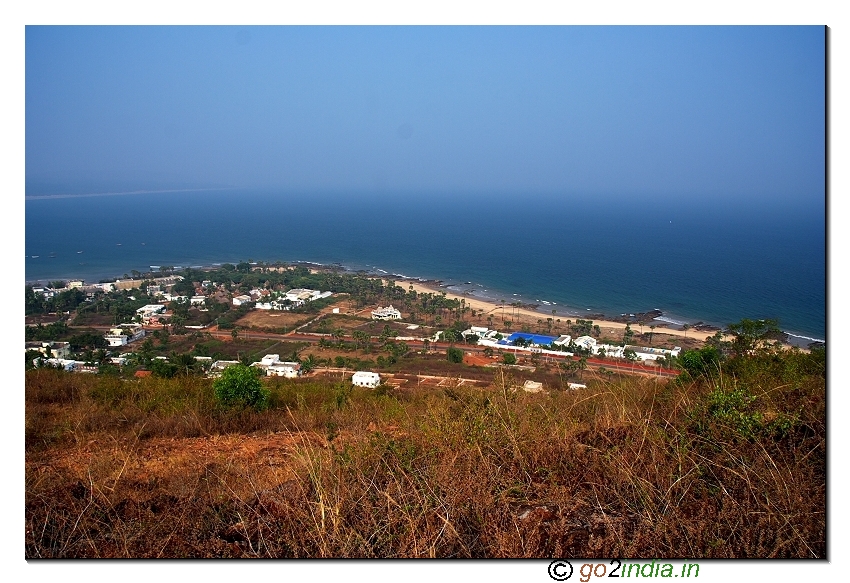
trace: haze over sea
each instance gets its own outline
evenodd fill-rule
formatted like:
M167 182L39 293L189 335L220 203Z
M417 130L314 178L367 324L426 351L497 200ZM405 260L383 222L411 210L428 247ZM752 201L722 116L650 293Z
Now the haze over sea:
M476 297L540 303L548 316L554 308L559 318L601 312L608 316L659 309L673 322L704 322L721 326L746 318L778 318L784 331L812 339L825 339L825 205L724 199L722 204L673 198L614 197L566 197L521 193L493 195L358 193L301 195L288 191L235 189L26 199L26 281L80 278L90 282L165 265L186 267L238 261L307 261L427 279L440 279L454 290L473 290Z

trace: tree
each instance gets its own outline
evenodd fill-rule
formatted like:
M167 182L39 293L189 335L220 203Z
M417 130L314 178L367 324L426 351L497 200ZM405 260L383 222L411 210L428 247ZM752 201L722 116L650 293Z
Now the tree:
M650 330L650 337L649 339L650 343L650 347L652 344L652 340L654 332L655 328L656 330L656 325L651 325L649 326Z
M757 320L743 319L739 322L731 324L727 327L734 337L732 341L732 348L736 355L740 356L761 348L765 348L767 341L772 340L779 339L783 333L778 327L778 320L772 319L761 319Z
M628 360L632 362L633 362L637 359L637 355L635 351L631 349L625 349L623 353L623 356Z
M216 399L220 404L226 407L252 407L257 410L265 410L268 406L269 391L262 385L256 369L240 364L226 367L220 377L214 381L213 386Z
M634 335L634 333L629 324L626 324L625 331L624 329L623 339L624 345L628 345L631 341Z
M447 350L447 360L452 363L461 363L463 360L463 352L461 349L454 347L449 347Z
M504 364L509 365L513 365L517 363L517 359L515 355L512 353L504 353L503 356L503 360Z

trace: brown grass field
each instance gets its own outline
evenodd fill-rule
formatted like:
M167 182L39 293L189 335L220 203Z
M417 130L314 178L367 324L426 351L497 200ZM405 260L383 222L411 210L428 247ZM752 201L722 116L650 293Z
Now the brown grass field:
M136 379L35 370L26 373L26 453L25 554L27 558L118 557L506 557L611 556L634 558L824 558L826 554L825 365L813 355L789 352L730 364L715 377L676 383L644 378L596 378L583 390L528 394L515 388L522 380L495 371L486 387L427 386L366 390L331 377L265 381L272 397L267 411L221 409L214 400L210 380L198 377Z

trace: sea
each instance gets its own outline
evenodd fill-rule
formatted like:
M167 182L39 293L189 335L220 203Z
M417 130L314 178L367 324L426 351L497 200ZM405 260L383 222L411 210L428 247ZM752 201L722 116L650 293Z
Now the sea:
M239 189L27 197L25 205L26 282L32 283L79 278L91 283L161 266L192 267L249 261L308 262L424 280L440 280L447 290L495 301L534 303L545 317L572 318L601 313L607 316L661 310L661 320L672 326L701 322L722 327L745 318L775 318L798 346L826 339L826 204L729 197L713 200L673 197L507 193L307 193Z

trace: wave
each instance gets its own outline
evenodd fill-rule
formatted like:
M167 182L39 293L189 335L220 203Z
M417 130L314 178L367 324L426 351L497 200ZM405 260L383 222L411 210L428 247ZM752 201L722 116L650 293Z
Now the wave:
M686 322L679 321L665 316L659 316L652 319L681 326L686 324Z
M826 343L824 342L827 342L823 339L815 338L797 334L794 334L786 331L782 331L789 336L790 336L807 340L814 342Z

